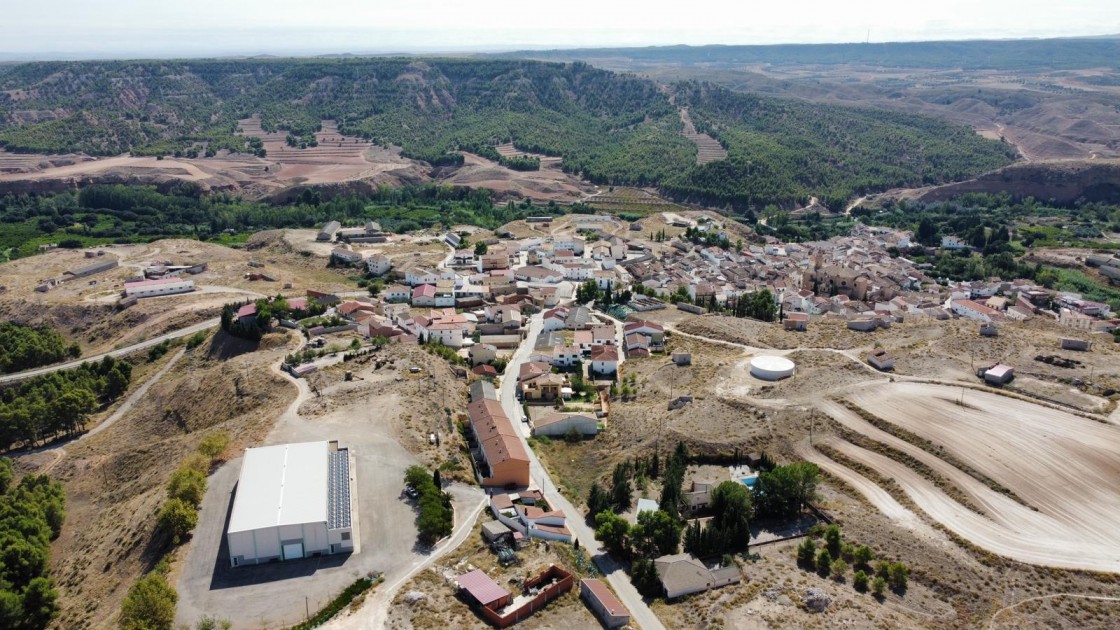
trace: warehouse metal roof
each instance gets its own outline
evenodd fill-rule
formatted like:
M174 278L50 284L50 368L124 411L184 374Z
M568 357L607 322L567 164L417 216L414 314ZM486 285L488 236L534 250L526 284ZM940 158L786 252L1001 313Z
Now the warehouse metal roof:
M232 513L227 533L232 533L285 525L324 522L328 520L328 486L329 442L315 442L297 443L247 449L244 457Z

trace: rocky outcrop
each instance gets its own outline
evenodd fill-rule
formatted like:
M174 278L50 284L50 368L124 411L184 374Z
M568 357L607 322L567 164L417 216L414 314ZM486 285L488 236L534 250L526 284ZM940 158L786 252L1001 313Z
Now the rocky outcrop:
M1041 162L1017 164L992 172L971 180L936 187L922 192L916 199L925 202L944 201L966 193L1008 193L1017 199L1032 197L1040 201L1067 204L1082 199L1093 202L1120 203L1120 161L1072 161L1068 162Z

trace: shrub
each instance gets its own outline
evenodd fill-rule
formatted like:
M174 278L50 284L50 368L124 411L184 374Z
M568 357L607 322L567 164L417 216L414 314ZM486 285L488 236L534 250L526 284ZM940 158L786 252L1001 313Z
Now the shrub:
M170 630L174 627L175 607L179 596L167 581L165 576L161 571L157 570L138 580L130 589L121 605L119 627L123 630Z
M207 615L199 619L195 626L195 630L229 630L232 626L232 622L226 619L219 619L219 618Z
M869 546L865 545L861 545L854 550L853 555L854 566L867 568L875 556Z
M856 590L862 592L866 592L868 588L869 579L867 574L862 569L855 572L853 579L853 585Z
M892 590L901 593L907 589L909 569L903 563L899 562L890 564L888 582Z
M198 516L197 508L193 505L180 499L174 498L165 502L159 513L158 521L160 528L169 533L172 537L174 544L180 544L197 524Z
M837 558L841 557L842 549L842 542L839 525L831 524L826 528L824 536L827 548L832 557Z
M228 433L224 431L217 431L206 436L201 442L198 448L199 453L212 460L218 457L228 446L230 442L230 437Z
M831 577L838 581L842 581L844 576L848 569L848 564L842 559L839 558L832 561L830 568Z
M207 331L199 331L190 336L187 340L186 347L188 350L192 350L204 343L208 336Z
M811 538L805 538L801 544L797 547L797 562L800 567L807 569L813 569L814 561L816 554L816 546L814 542Z
M823 576L827 576L831 572L832 557L827 548L821 550L816 559L816 566L819 573Z
M872 592L877 598L882 599L884 596L887 583L882 577L875 577L872 581Z
M204 474L196 470L185 468L179 468L172 476L168 484L167 491L170 499L179 499L197 508L201 504L206 488L206 478Z

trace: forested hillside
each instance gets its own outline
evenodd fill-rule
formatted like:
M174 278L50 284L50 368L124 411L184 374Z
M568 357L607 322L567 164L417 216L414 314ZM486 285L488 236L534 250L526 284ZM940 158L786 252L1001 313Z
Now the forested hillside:
M666 182L662 187L673 196L708 203L758 207L776 199L818 197L827 207L840 208L849 198L890 187L930 185L966 179L974 173L995 169L1008 163L1016 155L1012 147L984 139L969 129L930 118L887 111L849 108L743 94L701 83L681 83L677 89L677 103L689 105L695 127L719 140L729 152L729 159L702 165Z
M857 191L944 181L974 175L1011 161L1011 152L999 143L981 140L968 130L923 118L738 95L706 85L685 84L673 90L638 77L596 69L582 63L560 64L529 61L382 58L345 60L230 60L40 63L0 68L0 144L9 151L54 153L76 151L99 155L192 153L204 149L262 153L238 133L237 121L258 113L265 131L286 130L298 139L313 133L325 119L337 120L340 132L403 147L403 155L438 165L461 164L458 148L494 157L493 145L510 141L521 151L563 157L563 168L597 183L660 185L669 193L744 208L762 203L792 204L815 194L836 202ZM695 167L696 147L683 137L678 105L689 105L697 126L717 137L731 152L732 160Z

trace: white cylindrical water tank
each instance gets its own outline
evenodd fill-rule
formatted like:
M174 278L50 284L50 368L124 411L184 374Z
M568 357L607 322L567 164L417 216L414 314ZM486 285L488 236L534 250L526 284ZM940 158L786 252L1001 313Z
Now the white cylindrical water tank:
M790 360L783 357L773 356L760 356L753 358L750 362L750 371L753 376L763 380L774 381L789 377L794 374L795 364Z

